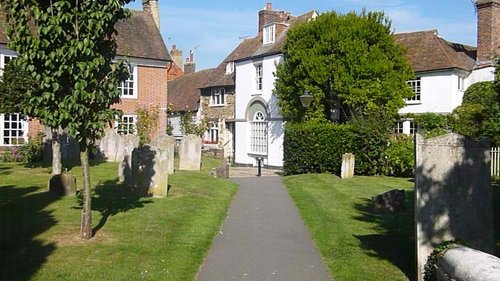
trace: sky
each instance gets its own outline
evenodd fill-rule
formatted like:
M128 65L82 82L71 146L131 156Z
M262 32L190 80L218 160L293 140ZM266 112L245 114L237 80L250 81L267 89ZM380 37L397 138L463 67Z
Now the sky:
M257 35L258 11L263 9L267 2L272 2L273 9L288 11L296 16L315 10L319 12L335 11L341 13L353 11L360 12L364 7L369 11L383 11L392 21L392 27L395 33L437 29L440 36L449 41L476 46L476 16L473 0L302 0L277 0L273 1L253 0L234 1L222 0L211 1L207 0L159 0L161 32L169 51L174 43L183 52L184 58L189 57L189 51L193 50L197 71L204 69L215 67L246 37L253 37ZM142 9L140 0L136 0L127 6L132 9Z

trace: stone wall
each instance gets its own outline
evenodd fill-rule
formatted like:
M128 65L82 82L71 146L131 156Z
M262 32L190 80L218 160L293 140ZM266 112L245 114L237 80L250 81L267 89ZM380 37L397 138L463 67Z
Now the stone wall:
M417 270L418 280L423 280L423 266L435 246L447 240L459 240L473 248L491 253L493 245L493 221L491 180L489 172L489 144L477 142L456 134L449 134L445 136L424 140L421 136L417 136L416 142L415 191L416 189L415 212L417 259Z

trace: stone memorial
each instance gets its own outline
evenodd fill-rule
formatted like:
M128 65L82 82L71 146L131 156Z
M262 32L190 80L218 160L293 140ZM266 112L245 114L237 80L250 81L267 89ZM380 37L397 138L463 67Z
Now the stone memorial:
M212 173L211 174L213 177L226 179L229 178L229 165L228 163L224 161L224 163L220 166L212 169Z
M141 194L161 198L166 197L168 190L168 154L166 149L150 145L143 145L133 151L131 165L131 178L132 184L128 184L135 188Z
M64 173L52 176L49 182L49 192L59 196L75 196L76 194L76 178L73 176L69 174L64 172Z
M406 201L405 191L403 190L394 189L372 197L372 201L374 205L374 212L388 212L393 213L400 212L406 210L405 199Z
M106 161L111 162L122 162L125 158L125 156L131 156L132 151L139 146L139 137L135 135L120 135L113 130L107 130L105 136L100 140L99 147L99 151L101 155Z
M201 167L201 138L198 136L190 134L191 135L184 136L180 144L179 151L179 170L186 170L199 171Z
M423 280L423 269L426 261L436 245L449 240L458 240L475 249L491 253L493 249L493 220L491 180L489 166L489 144L481 142L474 141L457 134L447 134L447 135L426 140L418 135L416 139L415 202L416 241L417 253L417 280Z
M354 175L355 161L355 156L351 153L347 153L342 156L342 157L341 178L344 179L352 178Z
M167 158L168 166L168 174L174 174L174 157L176 141L174 137L170 136L161 136L153 141L152 140L152 145L158 147L162 149L166 152L168 159Z

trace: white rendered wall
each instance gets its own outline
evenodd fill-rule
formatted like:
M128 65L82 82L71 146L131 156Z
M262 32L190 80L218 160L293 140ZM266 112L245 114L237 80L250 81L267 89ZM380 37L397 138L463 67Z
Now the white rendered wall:
M461 104L464 91L458 89L458 80L460 73L453 71L443 71L441 72L437 72L422 74L417 74L421 79L421 99L419 102L415 101L408 101L406 106L399 110L399 114L416 113L429 113L448 114L452 112L454 108ZM465 80L465 88L469 85L467 77Z
M247 111L251 103L257 99L265 103L268 111L268 153L264 160L265 165L275 166L279 167L283 166L283 122L279 112L276 99L273 94L275 78L274 73L276 70L275 64L281 61L282 55L274 55L260 59L243 61L235 64L236 77L235 84L235 117L236 121L235 128L235 162L239 164L247 164L256 165L256 155L249 154L250 146L250 124L248 121ZM256 77L255 64L262 63L263 78L262 85L262 90L256 90Z

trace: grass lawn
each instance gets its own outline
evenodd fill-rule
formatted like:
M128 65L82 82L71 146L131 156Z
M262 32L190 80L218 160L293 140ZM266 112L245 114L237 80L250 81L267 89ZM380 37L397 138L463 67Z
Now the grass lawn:
M364 280L368 281L391 280L414 280L415 274L414 210L414 198L413 183L407 179L384 177L357 177L347 180L342 180L334 175L326 174L310 174L285 177L284 181L290 193L300 210L302 218L312 233L313 238L323 257L335 281ZM395 188L406 190L407 204L408 210L399 214L374 214L370 197ZM493 188L495 221L495 234L496 254L500 257L500 185L494 183Z
M311 232L314 240L322 255L335 281L352 280L395 280L412 280L415 274L414 263L415 259L413 215L413 183L407 179L383 177L357 177L347 180L342 180L334 175L326 174L310 174L285 177L284 181L290 193L300 210L301 216ZM406 189L406 193L408 210L399 214L385 214L381 215L373 214L371 204L371 197L378 194L395 188Z
M0 163L0 280L193 280L225 216L231 200L237 189L236 184L209 176L211 168L219 164L218 160L203 157L203 168L201 172L179 172L169 177L170 193L166 199L140 198L127 191L125 187L117 184L117 163L92 163L91 175L95 193L92 205L93 224L96 232L95 237L89 241L79 239L81 212L77 198L59 198L45 192L50 169L42 166L27 167L21 164ZM77 165L69 172L76 176L79 187L81 183L81 169Z

